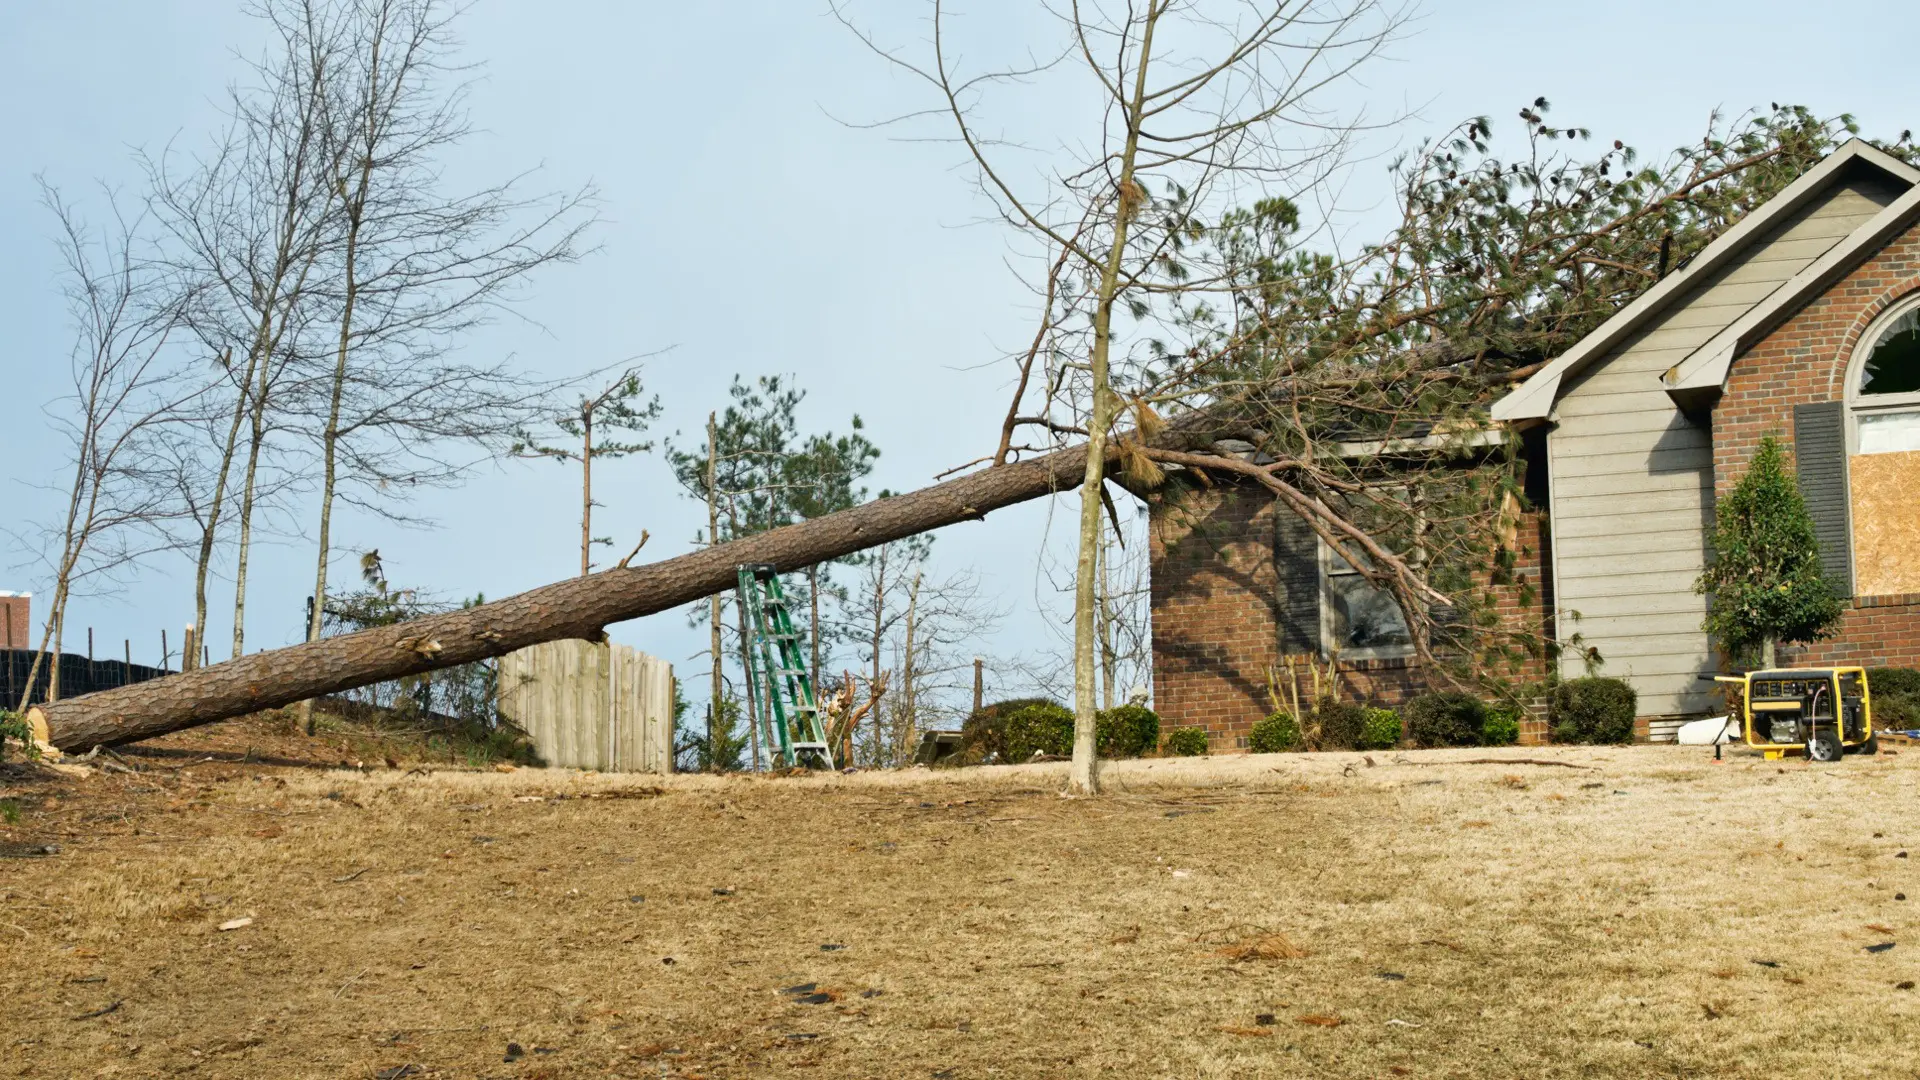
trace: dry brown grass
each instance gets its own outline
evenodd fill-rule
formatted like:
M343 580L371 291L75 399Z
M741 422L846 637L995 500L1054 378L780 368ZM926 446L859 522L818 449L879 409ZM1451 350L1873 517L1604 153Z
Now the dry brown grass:
M1811 767L1739 757L1715 767L1699 749L1529 750L1492 765L1457 763L1489 752L1290 755L1130 763L1110 770L1111 796L1061 799L1061 765L808 779L627 779L540 772L326 771L203 763L172 771L11 780L23 816L0 840L58 840L58 857L0 860L0 989L8 1014L0 1074L26 1076L371 1077L412 1064L420 1077L751 1076L794 1071L813 1077L1374 1077L1913 1076L1920 944L1912 941L1920 879L1899 852L1920 844L1920 754ZM1572 770L1516 764L1523 755L1591 766Z

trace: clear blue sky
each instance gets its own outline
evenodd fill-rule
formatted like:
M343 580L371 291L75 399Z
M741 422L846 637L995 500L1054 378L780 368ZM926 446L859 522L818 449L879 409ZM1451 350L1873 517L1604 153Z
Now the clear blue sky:
M1007 373L990 362L1032 332L1027 294L1008 265L1009 237L988 224L951 147L905 144L838 125L829 115L873 118L926 103L827 17L823 0L705 4L480 0L462 24L466 58L486 65L471 106L480 133L450 166L455 185L542 165L552 184L597 183L608 219L595 257L541 277L524 311L544 329L504 322L468 340L476 358L512 353L533 370L566 373L673 346L646 374L666 405L666 429L696 430L735 374L794 373L808 390L807 424L840 427L857 411L884 452L874 487L909 488L992 447ZM1755 0L1565 4L1431 0L1416 28L1349 93L1382 114L1416 108L1418 117L1373 147L1383 151L1478 112L1494 117L1498 138L1521 103L1545 94L1556 120L1658 152L1700 135L1709 112L1788 102L1857 114L1870 135L1920 126L1920 70L1910 62L1920 8L1893 0L1852 4L1841 19L1802 4ZM35 201L36 171L81 197L95 180L136 190L131 148L201 140L217 120L217 102L256 28L220 0L0 2L0 95L8 116L0 172L0 317L9 418L0 428L9 521L50 513L52 497L36 488L60 459L40 407L60 391L69 336L55 288L50 219ZM351 516L337 532L343 552L379 547L393 581L455 595L502 596L568 575L577 567L577 473L517 462L420 501L440 527L414 532ZM1004 655L1052 644L1032 569L1049 511L1037 504L945 531L935 548L945 568L978 567L1014 613L987 650ZM653 559L687 550L703 515L674 488L657 457L603 466L596 531L629 542L647 528ZM131 636L137 661L156 659L159 629L191 620L191 571L183 560L160 564L117 597L78 600L69 623L70 649L94 626L108 655ZM248 627L250 648L298 641L312 553L291 543L256 554ZM672 613L613 628L614 637L681 663L705 642ZM1033 3L975 0L968 19L1011 42L1036 20ZM45 593L46 580L14 549L0 571L0 586ZM912 0L869 1L895 39L914 33ZM1349 199L1360 208L1379 197L1378 165L1360 165ZM1036 116L1072 126L1069 102L1040 93L1028 104ZM215 617L210 640L227 640L226 617Z

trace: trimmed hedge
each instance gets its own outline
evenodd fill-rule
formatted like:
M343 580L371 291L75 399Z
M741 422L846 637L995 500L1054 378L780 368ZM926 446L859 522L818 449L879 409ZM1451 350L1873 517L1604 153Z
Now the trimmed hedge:
M1899 696L1920 696L1920 670L1905 668L1884 667L1868 669L1869 690L1876 698L1882 695Z
M1392 709L1378 708L1367 708L1362 735L1356 748L1363 750L1382 750L1392 748L1399 744L1402 736L1402 721L1399 713Z
M1075 719L1072 711L1060 704L1045 700L1022 705L1006 713L1003 759L1010 763L1026 762L1037 754L1064 756L1072 753Z
M1315 731L1314 750L1356 750L1364 736L1368 710L1358 704L1324 699L1316 705L1313 716Z
M1521 732L1522 709L1510 705L1500 705L1488 708L1483 722L1481 744L1487 746L1507 746L1517 743Z
M1871 702L1873 724L1876 730L1909 730L1920 729L1920 695L1895 694L1884 698L1876 693Z
M1486 716L1485 706L1477 699L1465 693L1448 691L1426 693L1413 698L1405 708L1410 737L1416 746L1426 748L1476 746L1482 739Z
M1097 745L1100 756L1111 758L1127 758L1138 757L1156 748L1159 742L1161 727L1160 717L1152 710L1140 705L1126 704L1099 713L1097 719Z
M1167 737L1165 749L1168 754L1176 756L1199 756L1207 754L1209 750L1209 741L1204 729L1197 727L1183 727L1173 730Z
M1248 743L1250 751L1257 753L1283 752L1298 749L1301 742L1301 735L1298 723L1292 715L1284 711L1276 711L1255 724L1250 733Z
M1011 712L1033 705L1050 705L1054 703L1044 698L1015 698L987 704L969 716L962 724L961 760L969 764L977 764L992 758L1002 761L1008 760L1005 741L1006 721Z
M1565 681L1553 687L1549 694L1549 717L1553 741L1560 743L1610 744L1630 743L1634 736L1634 720L1637 713L1637 694L1629 684L1618 678L1588 677Z

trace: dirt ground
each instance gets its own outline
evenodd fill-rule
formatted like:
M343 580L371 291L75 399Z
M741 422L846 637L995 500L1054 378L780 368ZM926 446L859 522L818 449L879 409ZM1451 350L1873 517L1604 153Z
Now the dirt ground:
M1815 767L1684 747L1250 756L1128 763L1108 768L1109 796L1062 799L1060 765L798 779L616 778L547 770L340 769L347 744L269 746L232 727L176 737L127 760L138 772L13 770L0 777L0 845L15 855L52 842L58 854L0 859L0 1075L42 1077L830 1077L1380 1077L1913 1076L1920 1068L1920 939L1915 941L1920 751Z

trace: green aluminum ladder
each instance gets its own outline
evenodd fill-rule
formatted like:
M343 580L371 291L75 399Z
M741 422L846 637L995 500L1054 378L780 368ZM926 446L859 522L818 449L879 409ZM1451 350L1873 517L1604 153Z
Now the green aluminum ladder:
M744 564L737 567L738 599L750 616L750 630L754 639L747 651L746 680L750 703L760 718L770 755L776 750L787 767L835 768L812 682L801 648L801 636L796 630L773 564Z

